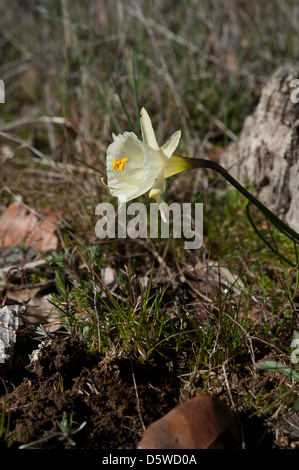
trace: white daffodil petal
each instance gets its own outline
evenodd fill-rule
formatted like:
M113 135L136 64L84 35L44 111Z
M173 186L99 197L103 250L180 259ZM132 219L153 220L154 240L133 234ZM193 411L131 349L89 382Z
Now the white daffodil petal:
M144 153L142 148L143 144L138 139L134 133L125 132L124 134L116 136L114 141L109 146L107 150L107 158L106 162L107 176L107 185L110 189L113 196L116 196L124 200L129 200L135 197L136 189L143 177L144 171ZM118 165L115 170L115 162L121 162L122 160L125 162L122 166ZM129 169L134 169L134 171L129 171Z
M165 186L164 169L162 169L160 173L156 176L154 183L149 194L149 197L156 197L161 194L165 191Z
M165 155L169 158L171 157L173 153L176 149L179 143L181 135L181 131L176 131L178 132L175 132L161 148L161 149Z
M164 179L164 175L165 157L162 152L158 152L150 147L144 144L143 148L144 154L144 174L142 182L141 181L140 186L144 188L143 193L151 189L156 186L156 182ZM160 186L162 185L162 180Z
M114 141L107 147L107 160L108 162L111 155L118 158L124 158L127 151L131 152L131 151L135 152L136 146L140 147L141 143L135 133L131 132L125 132L122 134L118 134L117 136L113 135ZM133 146L129 149L128 146Z
M157 195L155 198L158 205L158 207L160 211L162 219L166 224L167 222L167 220L165 212L163 207L162 200L160 195Z
M140 141L134 133L127 132L117 136L107 149L107 173L108 179L107 184L113 196L117 196L121 202L127 202L143 194L152 188L159 173L164 174L164 167L166 158L163 153L152 148Z
M143 142L150 146L151 147L156 150L159 150L159 148L155 135L150 118L145 108L141 108L140 118L141 130L142 134Z

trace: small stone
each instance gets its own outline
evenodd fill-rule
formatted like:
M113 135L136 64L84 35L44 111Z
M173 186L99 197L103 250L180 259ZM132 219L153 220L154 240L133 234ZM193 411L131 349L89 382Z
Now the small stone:
M241 442L240 435L236 418L233 412L224 402L217 398L203 395L191 399L173 409L163 417L149 425L144 434L139 444L138 449L212 449L241 448Z
M40 358L43 352L43 350L52 344L52 340L48 340L47 342L42 341L38 346L37 349L33 350L31 354L29 354L30 366L31 367L35 370L35 366L37 362Z

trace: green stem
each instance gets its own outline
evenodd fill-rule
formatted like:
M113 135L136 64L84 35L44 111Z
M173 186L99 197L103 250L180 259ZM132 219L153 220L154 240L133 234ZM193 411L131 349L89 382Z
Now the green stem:
M249 203L247 203L246 207L246 211L248 219L252 227L257 234L261 239L268 247L271 251L275 253L280 259L293 266L297 266L298 263L295 264L289 260L279 253L277 249L273 248L273 246L269 243L258 229L254 223L251 217L249 207Z
M210 160L184 157L180 157L183 158L190 167L189 169L200 168L204 168L211 169L215 171L221 175L240 192L252 203L261 210L261 211L267 219L283 233L296 243L299 243L299 234L288 225L280 219L271 211L263 204L258 200L249 192L219 164Z

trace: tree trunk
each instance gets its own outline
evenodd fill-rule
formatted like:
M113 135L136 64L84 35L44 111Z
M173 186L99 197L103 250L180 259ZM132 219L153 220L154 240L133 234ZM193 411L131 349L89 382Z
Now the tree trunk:
M220 163L237 179L243 184L252 183L258 192L258 198L279 217L286 222L299 233L299 79L297 84L292 82L299 78L299 63L285 65L279 68L264 86L262 90L259 102L253 114L246 118L244 124L239 141L231 144L226 152L221 156Z

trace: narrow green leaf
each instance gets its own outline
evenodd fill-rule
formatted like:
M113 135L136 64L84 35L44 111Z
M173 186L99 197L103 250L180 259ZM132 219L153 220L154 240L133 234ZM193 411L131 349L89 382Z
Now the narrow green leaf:
M295 411L299 411L299 398L294 402L293 407L293 408Z
M258 368L263 370L267 370L275 372L280 372L298 381L299 381L299 373L296 372L292 369L288 367L281 363L274 361L266 361L258 363Z

